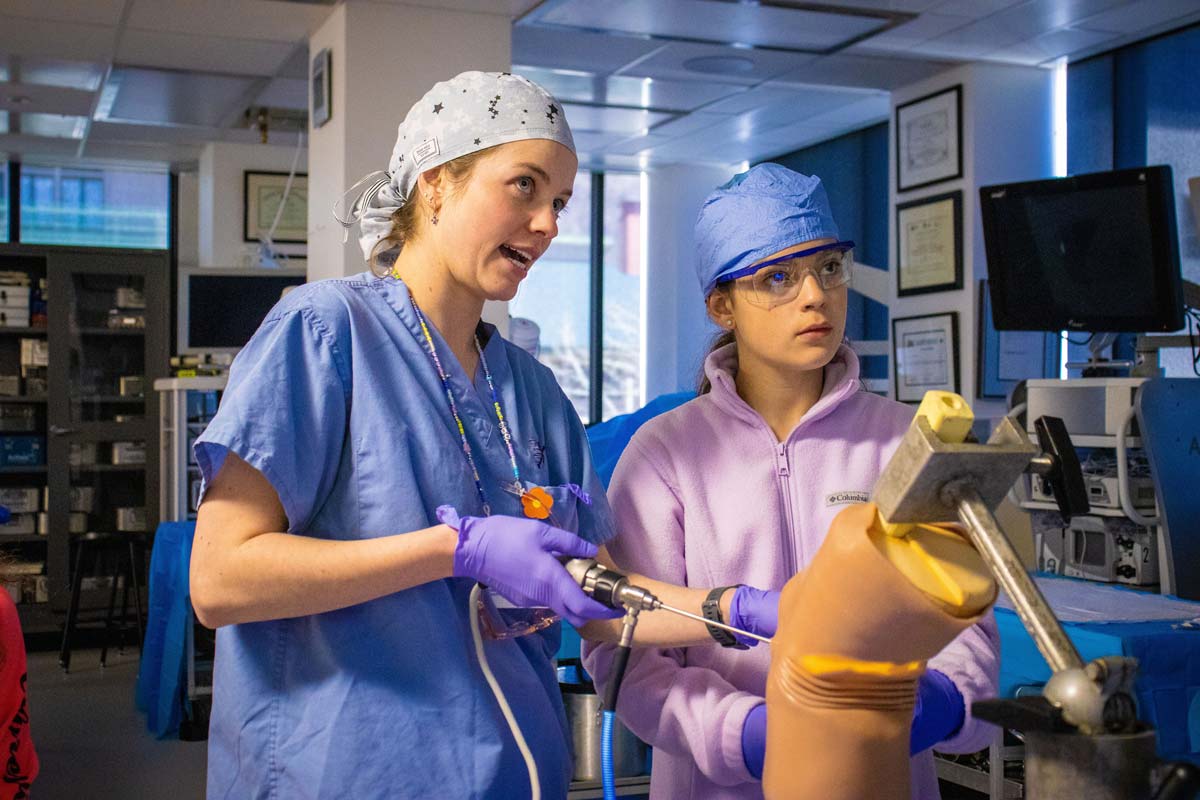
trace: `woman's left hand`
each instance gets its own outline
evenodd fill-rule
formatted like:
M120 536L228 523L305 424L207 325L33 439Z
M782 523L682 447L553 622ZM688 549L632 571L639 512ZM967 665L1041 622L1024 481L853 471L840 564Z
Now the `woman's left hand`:
M767 637L774 637L778 624L778 612L780 592L771 590L763 590L744 585L738 587L734 592L730 607L729 624L733 627ZM756 645L759 641L734 634L739 642L751 646Z

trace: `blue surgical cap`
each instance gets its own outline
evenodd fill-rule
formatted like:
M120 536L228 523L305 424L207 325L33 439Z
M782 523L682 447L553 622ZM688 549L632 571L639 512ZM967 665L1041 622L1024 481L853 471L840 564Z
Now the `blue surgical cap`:
M774 163L763 163L737 175L708 196L701 209L694 230L698 254L696 266L697 275L706 297L725 277L792 246L813 240L839 237L827 196L819 176L806 176Z

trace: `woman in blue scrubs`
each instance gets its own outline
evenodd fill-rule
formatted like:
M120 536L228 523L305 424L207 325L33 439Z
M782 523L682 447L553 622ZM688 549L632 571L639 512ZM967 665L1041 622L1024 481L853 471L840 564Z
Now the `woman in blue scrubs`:
M551 661L557 647L557 626L519 637L486 641L486 662L477 659L469 594L478 581L521 606L548 606L577 625L615 615L580 592L555 555L591 556L613 534L610 510L592 467L584 429L550 371L479 320L485 300L507 300L557 233L556 219L569 197L578 165L570 132L556 99L517 75L474 72L437 84L404 118L389 167L353 204L371 272L300 286L277 305L233 364L219 413L195 445L205 484L191 563L191 598L201 622L219 628L209 744L208 798L517 798L532 794L527 765L483 673L487 663L536 762L542 796L565 797L570 774L569 737Z

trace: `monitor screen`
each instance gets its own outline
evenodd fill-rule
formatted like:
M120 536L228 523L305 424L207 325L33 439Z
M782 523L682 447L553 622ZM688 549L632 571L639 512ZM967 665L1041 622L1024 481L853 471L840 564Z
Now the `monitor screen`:
M1171 167L1158 166L980 188L981 207L994 321L997 330L1124 332L1174 331L1183 326L1183 305Z
M268 312L279 300L285 288L302 284L306 281L305 271L281 270L181 269L179 308L178 349L182 353L235 351L245 346Z

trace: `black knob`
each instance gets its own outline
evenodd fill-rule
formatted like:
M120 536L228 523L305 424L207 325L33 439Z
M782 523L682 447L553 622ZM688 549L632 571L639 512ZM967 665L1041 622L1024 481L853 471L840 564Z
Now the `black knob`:
M1128 564L1123 564L1116 567L1115 571L1118 576L1129 579L1135 577L1136 573L1136 569L1132 566Z

